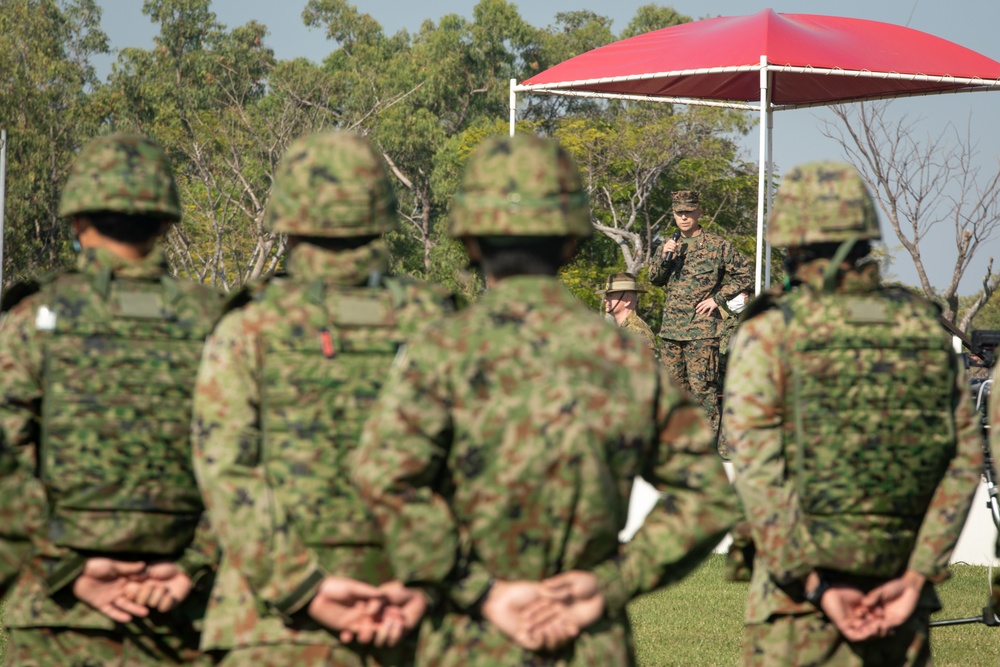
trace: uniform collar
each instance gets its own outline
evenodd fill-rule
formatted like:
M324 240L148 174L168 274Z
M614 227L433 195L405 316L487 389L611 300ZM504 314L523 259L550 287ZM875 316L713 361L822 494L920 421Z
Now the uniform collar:
M360 285L368 282L372 274L384 275L388 268L388 250L384 241L377 240L364 246L350 250L336 251L327 250L307 243L297 245L289 251L286 261L286 269L288 274L296 279L310 280L318 278L329 284Z
M76 268L82 273L99 273L106 270L120 277L144 279L149 278L159 278L168 272L168 266L165 253L157 244L147 256L139 260L131 260L125 259L103 248L88 248L81 251L77 258Z
M838 273L837 283L833 293L860 293L874 291L879 285L879 272L877 262L871 261L855 267L847 268L842 267ZM795 277L805 286L816 291L822 291L825 271L830 264L830 259L816 259L798 266Z

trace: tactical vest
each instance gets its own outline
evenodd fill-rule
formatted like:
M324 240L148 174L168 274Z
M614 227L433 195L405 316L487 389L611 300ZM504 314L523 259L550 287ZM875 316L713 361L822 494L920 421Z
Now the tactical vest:
M181 287L168 275L157 281L114 277L106 270L98 274L66 273L42 285L35 327L44 334L43 393L38 473L48 490L51 514L50 537L56 544L80 550L173 554L189 545L203 507L192 468L189 437L192 394L203 344L220 310L217 296L205 287Z
M928 504L955 451L954 405L955 367L949 342L937 323L934 306L901 290L884 290L874 293L845 295L799 291L780 301L787 320L787 362L791 370L785 405L787 475L794 476L802 513L819 560L813 565L868 576L895 577L905 569Z
M404 340L397 318L403 298L402 286L391 277L376 287L344 287L284 278L271 281L257 303L263 312L276 312L275 324L259 335L262 354L260 423L262 447L261 457L266 476L306 543L314 547L381 546L382 540L375 520L350 480L350 457L356 448L364 424Z

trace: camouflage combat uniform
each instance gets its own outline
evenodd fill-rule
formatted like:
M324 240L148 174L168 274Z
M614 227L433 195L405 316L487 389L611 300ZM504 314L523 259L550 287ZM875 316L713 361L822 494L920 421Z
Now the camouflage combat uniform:
M991 456L994 466L994 475L996 475L996 469L1000 462L1000 389L998 389L996 381L1000 374L997 370L998 366L994 366L991 376L992 382L990 389L989 405L988 409ZM991 603L995 614L1000 614L1000 570L996 570L992 584ZM1000 534L998 534L995 556L1000 559Z
M197 383L194 417L195 466L224 554L205 625L204 649L227 652L223 665L348 665L407 664L406 648L378 651L345 645L308 615L306 608L327 574L378 584L393 579L375 522L349 481L348 456L356 446L363 422L404 337L423 322L440 319L452 304L443 290L383 277L389 258L383 241L373 239L352 249L328 250L305 241L290 249L284 274L239 294L207 343ZM342 240L379 234L396 227L396 200L381 160L366 141L348 133L330 133L301 137L289 147L276 173L267 220L273 230L300 236Z
M436 323L411 343L394 368L363 435L354 476L383 526L393 569L401 581L426 584L441 598L422 628L417 656L420 665L631 665L636 661L625 605L633 597L683 577L707 555L735 519L734 502L720 461L712 452L712 437L696 403L670 381L668 372L638 339L595 318L554 276L520 275L497 280L478 303L447 321ZM577 168L555 143L520 135L487 141L470 160L462 189L454 201L450 233L454 236L538 235L588 236L592 230ZM593 570L606 599L606 614L566 648L551 654L526 652L482 617L476 609L493 580L540 580L571 569ZM640 474L664 495L634 540L623 546L616 537L625 524L633 479ZM505 206L508 201L531 202L520 206Z
M633 311L626 318L621 324L621 328L638 336L643 340L647 347L651 349L659 360L663 361L663 351L661 343L647 323Z
M125 260L100 247L82 251L76 269L10 288L5 296L0 339L0 424L23 469L36 473L4 510L40 518L31 522L32 556L8 597L5 622L10 631L7 664L38 665L170 664L208 660L197 652L199 625L206 597L216 549L201 521L202 507L190 461L189 422L192 390L201 347L222 305L214 290L173 280L167 273L166 257L158 247L138 262ZM155 226L181 218L175 185L163 150L139 136L114 135L95 140L79 155L61 198L60 215L75 216L104 211L137 216L132 223ZM195 581L195 589L176 609L120 625L75 598L71 586L91 555L146 562L172 561Z
M875 263L849 269L827 258L805 260L793 275L800 284L790 292L763 295L749 307L735 340L726 386L724 426L733 448L737 487L758 547L747 607L743 657L744 665L921 665L929 663L928 625L930 613L939 606L932 584L947 577L947 564L969 509L982 462L979 436L963 374L946 332L937 323L935 306L901 289L881 288ZM770 226L772 244L790 246L879 238L873 205L857 173L847 165L820 163L794 170L783 180ZM804 600L802 583L810 571L825 572L831 581L866 590L902 574L908 568L927 577L915 614L887 638L850 643L816 607Z
M665 362L679 385L690 391L703 405L713 429L718 430L719 350L722 327L721 310L729 300L742 292L753 293L753 281L751 269L745 258L725 238L702 229L700 233L688 239L681 239L684 245L668 262L659 256L653 261L649 271L649 279L652 284L665 287L665 303L659 336L663 341ZM698 315L695 309L697 304L710 297L721 307L708 315Z

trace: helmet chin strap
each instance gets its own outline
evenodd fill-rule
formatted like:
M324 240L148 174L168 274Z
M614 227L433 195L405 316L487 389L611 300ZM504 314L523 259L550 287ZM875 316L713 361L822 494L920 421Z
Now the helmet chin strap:
M835 286L837 274L839 270L839 266L849 254L859 239L859 234L854 234L840 244L829 265L824 272L823 289L826 292L831 292Z

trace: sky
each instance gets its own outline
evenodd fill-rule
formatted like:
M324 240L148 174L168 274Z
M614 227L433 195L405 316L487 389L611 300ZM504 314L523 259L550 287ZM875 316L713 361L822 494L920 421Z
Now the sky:
M661 0L655 4L670 6L693 19L753 14L768 7L778 12L847 16L904 25L960 44L1000 61L1000 42L995 35L1000 22L1000 0L771 0L770 4L748 0ZM996 130L1000 113L1000 91L995 92L902 99L891 102L891 114L917 121L917 136L937 136L952 123L963 135L968 128L977 144L978 159L984 171L995 170L1000 162L1000 132ZM333 47L320 30L305 28L300 16L307 0L213 0L212 8L221 22L231 28L255 19L270 28L267 42L279 59L306 57L319 63ZM844 158L838 145L821 134L822 121L834 118L823 108L788 111L774 114L773 155L779 174L799 162ZM439 21L442 16L456 12L471 19L476 0L439 0L423 3L412 0L354 0L353 5L378 21L388 35L402 29L415 33L424 20ZM515 0L523 19L540 28L554 23L556 13L584 9L612 19L612 32L620 33L640 8L653 0ZM148 49L157 30L141 12L141 0L97 0L103 11L102 26L115 50L130 46ZM921 252L932 283L944 288L951 275L956 254L952 230L945 228L926 242ZM978 292L990 255L997 255L1000 272L1000 238L995 238L980 253L960 285L961 294ZM917 285L917 274L906 252L892 249L898 244L887 224L882 225L894 258L889 272L904 283ZM747 160L758 160L757 138L755 132L744 141ZM101 77L109 73L112 57L96 61Z

